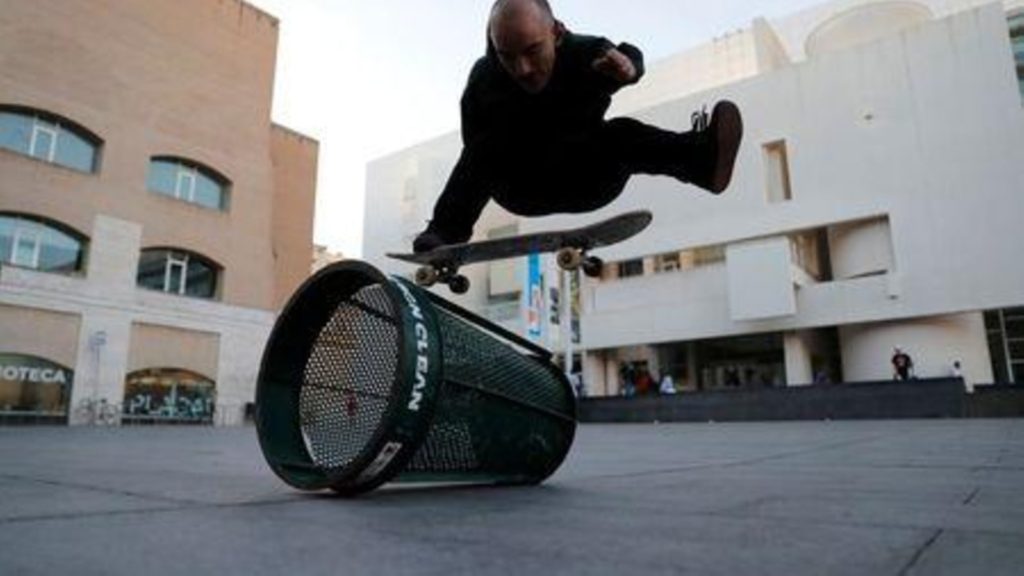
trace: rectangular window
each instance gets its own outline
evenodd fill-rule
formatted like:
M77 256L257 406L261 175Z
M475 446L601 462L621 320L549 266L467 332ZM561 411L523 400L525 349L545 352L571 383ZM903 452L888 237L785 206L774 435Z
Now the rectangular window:
M180 168L177 174L177 180L175 190L175 197L189 201L194 201L194 196L196 176L195 171L184 168Z
M158 192L170 196L175 196L177 165L166 161L153 161L150 165L149 172L147 178L147 188L151 191Z
M39 233L33 230L17 229L14 236L13 248L10 260L12 264L22 266L33 268L38 268L40 245L40 240Z
M766 187L767 198L770 204L792 200L787 148L785 140L781 140L763 145L766 174Z
M164 291L177 294L185 294L185 288L186 270L188 261L187 258L177 258L172 254L168 256L166 268L165 282Z
M32 135L32 119L23 115L6 112L0 112L0 147L23 154L27 154L30 148L30 144Z
M1008 383L1013 381L1008 371L1009 367L1006 343L1002 336L1002 332L988 334L988 342L993 370L994 379L996 383Z
M205 298L214 298L216 291L217 274L215 270L196 259L187 259L187 266L188 271L184 287L183 294L190 296Z
M137 279L138 285L153 290L166 290L167 265L166 258L166 252L159 250L151 250L149 251L143 251L140 257Z
M1018 11L1010 15L1008 23L1012 48L1014 57L1020 97L1024 98L1024 11Z
M655 268L657 272L669 272L678 270L681 268L680 255L679 251L658 255L655 260Z
M635 276L643 276L643 259L633 259L618 263L618 277L623 278Z
M417 197L417 182L415 178L410 178L405 181L403 188L401 200L404 203L413 204Z
M1024 308L1012 308L985 312L985 324L994 377L997 383L1017 383L1024 382Z
M13 225L12 219L0 217L0 264L10 262L13 250L15 229Z
M37 119L33 127L32 138L30 148L30 155L48 162L53 162L55 155L58 131L58 126L49 124Z
M1024 339L1011 339L1013 338L1007 340L1007 345L1011 358L1017 360L1024 361Z
M70 273L82 269L84 252L82 243L74 238L57 232L53 230L47 230L45 234L41 239L39 252L38 269L50 272Z
M221 186L216 182L204 174L199 174L194 185L194 202L204 207L219 210L223 209L222 200L222 193Z
M1024 318L1011 316L1007 314L1004 318L1004 323L1006 336L1011 339L1024 339Z
M55 156L55 160L58 164L85 172L93 173L96 168L96 146L80 136L63 128L58 134Z
M726 257L725 244L705 247L693 249L693 266L703 266L720 263L725 261Z

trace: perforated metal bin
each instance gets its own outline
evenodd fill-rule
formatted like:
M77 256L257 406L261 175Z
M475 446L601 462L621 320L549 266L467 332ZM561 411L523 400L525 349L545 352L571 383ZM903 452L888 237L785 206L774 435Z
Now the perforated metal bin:
M306 490L331 489L344 494L363 493L389 481L483 482L516 484L541 482L555 471L568 453L576 428L576 402L568 381L552 363L547 351L399 277L388 277L366 263L346 260L321 270L298 289L277 320L265 350L257 386L256 424L262 452L273 471L289 485Z

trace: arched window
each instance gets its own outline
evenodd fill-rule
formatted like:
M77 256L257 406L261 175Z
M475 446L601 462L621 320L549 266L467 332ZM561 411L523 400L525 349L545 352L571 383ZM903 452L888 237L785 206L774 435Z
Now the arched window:
M220 267L211 261L199 255L186 251L168 248L154 248L141 251L137 277L137 284L141 287L181 295L210 299L216 298Z
M228 194L230 183L228 179L214 170L199 163L185 159L167 156L151 158L147 180L147 187L151 191L208 208L223 211L228 210Z
M187 370L175 368L151 368L131 372L126 379L122 421L177 422L208 423L212 421L215 405L215 385L213 381L199 374Z
M87 173L94 173L98 171L99 151L103 142L95 134L70 120L48 112L20 106L0 105L0 147L44 161Z
M34 269L47 272L70 273L82 271L87 244L87 238L65 225L34 216L0 212L0 263Z

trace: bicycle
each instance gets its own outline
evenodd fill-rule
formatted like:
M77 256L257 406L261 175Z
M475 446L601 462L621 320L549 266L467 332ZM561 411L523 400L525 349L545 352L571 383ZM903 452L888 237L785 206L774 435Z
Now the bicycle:
M76 416L78 421L88 425L107 426L113 426L120 424L121 408L119 404L108 402L106 398L94 399L96 398L86 398L79 402L76 412Z

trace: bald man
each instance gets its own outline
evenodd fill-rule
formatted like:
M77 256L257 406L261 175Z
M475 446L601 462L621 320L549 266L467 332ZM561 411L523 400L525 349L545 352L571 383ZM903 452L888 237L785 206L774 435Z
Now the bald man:
M512 213L525 216L588 212L603 207L618 197L632 174L666 175L718 194L727 189L742 135L742 122L738 108L728 100L717 103L709 121L706 113L695 113L693 130L679 133L650 126L628 117L604 119L613 94L622 87L636 83L644 74L642 51L626 43L615 46L606 38L573 34L554 16L547 0L499 0L493 5L487 27L487 54L475 63L461 100L463 150L434 209L432 221L414 240L414 252L425 252L442 245L468 241L485 204L492 199Z

